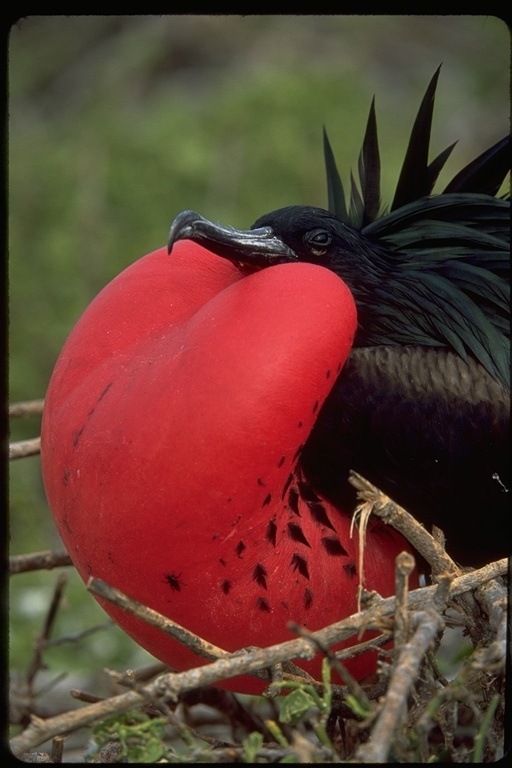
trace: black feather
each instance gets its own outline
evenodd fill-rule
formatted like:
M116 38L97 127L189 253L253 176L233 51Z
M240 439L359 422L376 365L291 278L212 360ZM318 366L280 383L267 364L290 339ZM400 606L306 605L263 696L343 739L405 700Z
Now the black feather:
M380 161L375 110L375 100L373 99L371 105L368 121L359 160L359 175L362 193L363 207L359 228L362 228L379 216L380 202Z
M505 176L504 171L507 167L507 157L510 164L510 137L505 137L480 155L459 172L450 182L445 189L443 193L483 193L493 196L497 195Z
M434 174L429 170L428 159L435 95L440 70L440 66L434 74L428 86L422 101L412 129L410 138L403 164L399 177L394 198L391 207L391 211L401 207L409 202L429 194L432 190L431 181ZM439 157L436 162L436 166L440 165Z
M326 166L328 194L328 209L337 216L340 220L348 223L348 217L347 208L344 191L340 176L336 164L334 156L325 128L323 129L324 157Z

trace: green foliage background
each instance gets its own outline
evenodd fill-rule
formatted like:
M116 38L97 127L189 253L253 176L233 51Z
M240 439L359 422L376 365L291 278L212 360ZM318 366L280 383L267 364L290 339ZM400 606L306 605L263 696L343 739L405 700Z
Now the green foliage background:
M442 63L432 141L433 153L460 139L440 182L508 132L509 111L509 37L505 22L491 16L165 16L27 17L12 27L9 38L9 142L8 146L10 343L9 368L10 402L43 397L59 350L77 318L98 291L125 266L165 243L170 223L179 211L190 208L226 224L247 228L264 211L292 203L327 205L322 149L322 127L326 125L344 181L355 171L371 98L375 93L383 169L384 203L390 200L414 115L432 73ZM60 547L45 497L37 457L12 462L10 482L10 542L12 554ZM55 581L55 573L15 576L11 592L11 660L14 668L23 671ZM115 628L77 646L61 646L47 654L53 670L71 669L90 674L101 665L133 666L145 656ZM67 605L59 620L58 632L73 633L105 618L76 577L72 578ZM37 419L13 423L11 440L35 436L40 431Z

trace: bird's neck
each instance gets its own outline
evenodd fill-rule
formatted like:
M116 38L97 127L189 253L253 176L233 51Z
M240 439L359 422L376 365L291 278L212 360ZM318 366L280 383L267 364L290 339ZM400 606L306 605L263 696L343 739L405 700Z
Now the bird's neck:
M333 268L348 286L354 297L358 313L358 329L354 346L365 346L377 343L381 343L378 338L382 312L389 312L389 304L383 303L379 294L390 279L400 279L400 272L409 260L407 256L390 250L369 240L358 232L350 230L345 238L345 245L340 254L339 262Z

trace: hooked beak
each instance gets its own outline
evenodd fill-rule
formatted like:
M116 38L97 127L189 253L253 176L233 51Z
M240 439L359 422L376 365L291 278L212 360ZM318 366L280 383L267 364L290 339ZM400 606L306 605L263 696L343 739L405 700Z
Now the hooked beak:
M179 240L189 239L206 248L217 255L235 263L254 268L259 269L281 263L299 261L296 253L274 234L273 230L269 227L263 227L251 230L239 230L212 222L193 211L184 211L177 216L171 226L168 241L168 253L171 253L174 244Z

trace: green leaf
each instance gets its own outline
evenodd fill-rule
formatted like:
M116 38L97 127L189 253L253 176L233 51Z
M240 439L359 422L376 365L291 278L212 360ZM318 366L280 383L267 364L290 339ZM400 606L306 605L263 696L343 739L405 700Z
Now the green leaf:
M242 744L244 749L243 762L248 763L252 763L256 762L256 757L263 744L263 735L259 732L252 732L243 740Z
M361 704L355 696L351 694L347 694L344 700L347 705L357 717L363 720L370 716L372 712L361 705Z
M304 718L311 708L317 706L317 702L311 694L302 688L299 688L288 695L283 702L280 714L280 721L292 725L296 725Z

